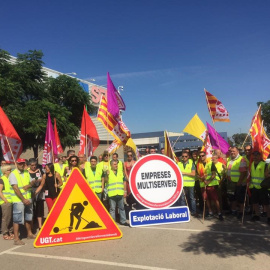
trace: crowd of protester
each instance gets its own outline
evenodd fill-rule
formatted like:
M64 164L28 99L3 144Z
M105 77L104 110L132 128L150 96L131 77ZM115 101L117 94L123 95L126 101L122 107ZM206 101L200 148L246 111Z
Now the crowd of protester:
M14 169L3 161L1 165L0 194L0 201L2 216L1 230L4 240L14 240L14 245L25 245L20 238L20 225L25 225L28 239L35 239L34 230L40 230L44 221L44 201L49 212L51 210L61 190L65 185L73 169L78 167L99 199L109 211L110 215L122 225L129 226L128 219L128 214L130 210L143 208L132 195L129 183L130 172L136 161L133 151L127 151L125 162L119 161L117 152L111 155L106 151L98 157L94 156L88 158L82 154L76 156L74 150L69 150L66 155L62 154L58 156L58 163L48 163L44 168L38 164L36 159L32 158L28 161L20 158L16 162L16 168ZM183 190L181 195L172 207L188 205L191 217L216 218L223 222L225 215L231 215L239 219L243 219L243 214L250 215L251 221L258 221L266 219L270 225L269 193L270 187L261 184L270 177L270 165L265 163L262 159L261 153L253 150L251 146L247 145L244 150L245 152L241 155L236 147L231 147L228 156L223 155L220 150L214 150L210 158L200 148L196 150L184 149L179 157L178 166L183 176ZM141 156L154 154L158 151L153 147L147 147ZM164 147L159 152L164 155Z

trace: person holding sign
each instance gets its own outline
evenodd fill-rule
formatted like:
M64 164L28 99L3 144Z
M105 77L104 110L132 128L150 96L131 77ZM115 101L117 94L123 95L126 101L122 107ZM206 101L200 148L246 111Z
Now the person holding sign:
M187 151L183 151L181 158L182 159L178 164L178 166L183 176L183 191L179 199L180 206L182 206L186 205L186 201L188 202L191 215L195 216L196 214L196 203L194 195L195 177L195 166L192 161L189 157L189 153Z
M126 216L124 206L124 197L126 197L127 193L126 188L124 188L124 177L123 172L118 170L118 162L113 160L112 159L110 163L111 169L110 171L108 170L105 176L105 182L107 183L107 187L109 200L110 209L110 213L113 219L115 220L115 212L116 206L118 207L120 216L120 224L125 226L129 226L129 225L126 221Z

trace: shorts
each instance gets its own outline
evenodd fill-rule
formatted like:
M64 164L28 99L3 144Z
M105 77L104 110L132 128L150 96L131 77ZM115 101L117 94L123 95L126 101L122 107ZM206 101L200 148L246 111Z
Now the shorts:
M24 221L32 221L33 217L33 207L32 200L30 200L31 202L31 204L26 206L22 202L14 203L13 204L13 222L17 224L24 224Z
M218 199L218 197L217 186L206 186L206 188L201 188L202 194L204 200L208 200L208 199L212 201L217 201Z
M260 189L252 188L251 191L251 203L254 204L269 205L268 190L266 189Z

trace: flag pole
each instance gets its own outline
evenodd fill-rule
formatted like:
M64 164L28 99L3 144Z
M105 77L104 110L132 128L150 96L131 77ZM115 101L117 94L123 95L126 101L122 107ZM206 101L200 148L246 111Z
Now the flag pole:
M83 115L85 123L85 150L86 160L88 160L88 153L87 144L87 140L86 125L86 119L84 113ZM87 114L87 111L85 108L86 112Z
M50 142L51 146L51 149L52 153L51 151L52 155L52 162L53 164L55 160L54 155L53 149L52 142ZM55 183L56 194L57 192L57 185L56 187L57 184L55 175L55 171L54 173L54 177Z
M11 154L15 164L15 165L17 169L17 164L12 151L8 138L9 137L6 137L7 141L10 151Z
M175 142L174 143L172 147L173 149L175 145L179 139L182 135L179 135Z
M250 131L249 131L241 147L242 150L243 148L245 143L247 139L250 134Z
M207 97L206 93L206 89L204 88L206 99L209 112L210 116L212 120L215 131L217 142L218 142L219 150L221 150L220 144L218 138L216 129L213 118L211 114L211 111L209 103Z

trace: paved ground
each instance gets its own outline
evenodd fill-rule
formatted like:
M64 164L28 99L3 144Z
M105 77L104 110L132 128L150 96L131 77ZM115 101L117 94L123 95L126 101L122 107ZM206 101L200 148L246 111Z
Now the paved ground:
M13 241L5 241L0 238L0 255L1 269L69 269L119 269L216 269L270 269L270 226L266 224L265 219L258 223L245 222L243 226L238 220L227 217L223 223L217 220L207 220L203 223L198 219L193 219L188 223L137 228L120 227L123 233L123 239L53 247L41 248L33 248L33 240L24 239L27 245L18 247L13 245Z

